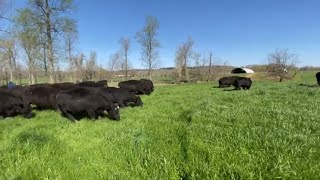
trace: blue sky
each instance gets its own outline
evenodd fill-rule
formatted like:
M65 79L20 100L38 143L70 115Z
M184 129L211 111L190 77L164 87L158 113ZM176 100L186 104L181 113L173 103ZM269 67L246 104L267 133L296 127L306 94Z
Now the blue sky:
M229 65L242 66L253 64L267 64L267 55L277 48L286 48L299 56L299 66L307 65L320 66L320 0L314 0L192 0L98 0L100 1L75 0L76 10L74 16L78 21L79 37L78 49L85 52L96 51L98 55L98 63L106 66L110 55L118 50L120 46L118 42L121 37L127 37L131 39L132 45L129 56L131 64L136 68L141 68L140 49L134 38L136 32L143 27L146 15L153 15L160 21L160 26L158 38L162 46L159 51L161 63L160 67L174 66L174 56L178 45L187 40L189 35L195 42L194 50L203 53L213 52L214 56L218 58L221 65L226 60Z

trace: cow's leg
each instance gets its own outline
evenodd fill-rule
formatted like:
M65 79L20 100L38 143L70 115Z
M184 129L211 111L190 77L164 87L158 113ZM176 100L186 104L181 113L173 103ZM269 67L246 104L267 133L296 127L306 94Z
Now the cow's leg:
M87 112L90 118L96 120L97 118L97 116L94 110L90 109L88 110L87 111Z
M120 101L117 103L116 103L119 107L123 107L128 106L128 102L124 101L126 100L122 100Z
M68 112L69 111L64 108L60 106L58 106L61 112L61 115L64 116L64 115L68 117L68 119L72 121L73 122L75 122L76 119L75 118L72 114Z
M65 115L73 122L75 122L76 119L75 118L72 114L68 112L64 112Z

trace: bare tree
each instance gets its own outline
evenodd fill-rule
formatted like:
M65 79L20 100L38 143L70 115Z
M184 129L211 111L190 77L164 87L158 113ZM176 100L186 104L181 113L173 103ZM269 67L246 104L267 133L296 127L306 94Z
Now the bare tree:
M89 58L86 63L86 79L89 80L93 80L97 67L96 60L97 60L97 56L96 52L90 52Z
M14 71L16 67L16 53L15 42L13 39L10 39L6 40L0 40L0 51L2 55L1 58L6 69L7 70L9 70L10 81L13 81L14 79Z
M63 30L65 43L67 54L68 64L69 62L70 79L72 82L75 77L73 78L75 66L73 54L74 49L74 45L78 39L78 37L77 24L75 20L71 19L67 19L64 23Z
M290 54L288 49L276 49L275 51L269 54L268 58L268 62L267 71L270 76L274 76L279 77L279 82L282 82L284 78L285 79L292 79L297 74L297 70L295 70L293 69L297 69L295 66L297 62L297 55L292 53L291 52ZM294 71L293 74L289 75L289 72L292 70Z
M25 52L27 56L28 62L27 60L28 70L29 84L33 84L37 83L36 68L36 59L39 58L40 44L39 34L40 32L38 27L34 23L34 17L29 9L24 9L20 11L19 12L16 18L16 33L21 45Z
M181 81L182 80L182 76L183 64L184 61L180 53L179 48L176 52L175 62L175 66L177 74L176 73L177 79L177 81Z
M21 36L21 43L23 48L26 53L28 61L28 64L29 84L35 84L37 83L36 66L36 62L37 50L39 50L35 41L36 41L34 36L22 35Z
M21 85L22 84L22 80L24 72L24 68L22 64L21 63L17 63L16 70L16 76L17 76L19 80L19 84Z
M111 82L113 82L114 75L114 71L118 69L119 67L119 63L121 59L121 54L119 53L116 53L112 54L109 58L108 64L111 74Z
M193 55L192 59L194 60L194 67L195 71L193 73L194 77L198 80L201 80L202 78L202 71L201 71L203 67L201 63L202 55L200 53L194 52Z
M59 62L58 61L56 67L57 65L57 75L56 73L58 81L60 84L63 80L62 73Z
M203 81L205 77L206 73L205 68L207 65L207 60L205 56L195 52L194 54L193 52L193 56L192 58L194 61L194 66L193 71L192 73L194 77L196 80L200 80Z
M84 62L84 54L82 53L74 57L75 70L75 74L77 75L75 75L76 81L81 81L83 80Z
M97 67L98 76L98 80L102 80L107 76L107 72L103 67L101 64Z
M49 64L49 78L51 83L56 82L55 69L55 62L54 51L55 37L60 35L62 30L64 20L68 19L68 13L72 8L72 0L30 0L28 4L32 7L30 9L34 17L34 22L38 25L45 35L46 46L44 46L48 53L43 55L47 55Z
M192 50L194 42L193 41L190 36L187 41L180 46L178 48L176 52L176 60L175 58L176 64L176 68L178 72L179 75L181 75L182 80L185 80L189 82L190 80L188 67L189 59L191 59L193 54L193 50Z
M125 72L125 77L126 81L128 77L128 71L129 67L127 66L129 66L128 59L128 54L130 47L130 40L127 38L121 38L120 41L121 46L121 50L123 58L123 69Z
M159 60L158 48L160 48L160 44L158 39L157 38L159 26L159 22L158 22L157 18L156 18L152 16L147 16L145 22L146 23L144 27L141 31L137 32L136 37L137 41L141 46L142 50L141 54L142 56L141 58L144 66L148 68L148 70L149 78L152 79L152 70L158 65L159 61Z
M38 28L39 34L38 36L40 48L39 51L39 65L40 69L43 69L46 77L47 77L49 73L48 72L48 53L47 39L46 34L44 32L44 27L42 27L42 24L36 24L37 28Z

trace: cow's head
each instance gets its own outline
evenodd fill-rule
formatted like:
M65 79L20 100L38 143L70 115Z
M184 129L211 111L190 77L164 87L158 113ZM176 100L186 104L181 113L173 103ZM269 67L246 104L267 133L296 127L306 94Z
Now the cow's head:
M21 103L23 102L20 102L16 103L11 105L13 106L10 106L7 110L7 115L10 116L23 115L27 118L31 118L32 116L32 110L30 105L29 104Z
M111 119L116 120L120 120L119 106L115 104L112 103L110 107L110 108L107 109L108 114Z
M138 95L135 100L135 106L143 106L143 103L140 97Z
M20 103L21 113L22 114L27 118L31 118L32 116L32 109L30 105L31 104L25 103L21 104Z

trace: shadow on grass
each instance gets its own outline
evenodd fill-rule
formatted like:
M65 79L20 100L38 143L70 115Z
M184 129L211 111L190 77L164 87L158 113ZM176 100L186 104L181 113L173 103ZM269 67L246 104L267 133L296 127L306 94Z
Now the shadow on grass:
M233 87L231 85L230 86L226 86L222 87L217 86L211 87L214 88L221 89Z
M35 117L37 115L33 112L29 115L31 116L26 117L25 115L17 114L13 114L9 116L4 116L0 115L0 120L7 120L14 119L16 117L22 117L26 119L31 119Z
M94 121L98 121L107 119L111 121L118 121L120 120L115 120L107 113L98 113L97 115L97 119L91 119L89 115L85 112L81 112L81 113L72 114L75 119L75 121L70 120L65 114L61 114L60 112L61 117L62 117L71 122L75 122L83 120Z
M297 86L300 86L305 87L316 88L320 87L318 84L308 85L310 84L304 84L302 83Z
M227 92L228 91L240 91L242 89L226 89L222 90Z

